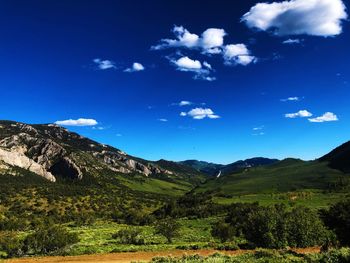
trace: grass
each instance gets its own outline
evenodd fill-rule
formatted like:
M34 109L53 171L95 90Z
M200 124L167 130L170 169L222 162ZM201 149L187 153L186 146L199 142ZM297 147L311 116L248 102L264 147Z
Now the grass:
M280 163L262 167L253 168L229 175L207 181L195 190L201 192L213 190L217 190L224 194L246 195L249 194L263 194L280 193L306 189L324 190L329 189L330 185L334 184L338 181L348 176L337 170L329 168L326 163L316 162L318 161L308 162L296 161L283 164Z
M284 204L294 206L300 205L315 209L321 209L326 208L335 203L350 197L349 193L325 193L321 191L310 190L308 191L301 191L273 194L275 193L267 194L257 194L237 195L229 197L223 197L217 196L213 198L214 202L221 204L244 203L249 203L258 202L262 205Z
M213 218L191 220L185 219L178 220L181 226L179 237L175 238L172 244L168 244L163 236L155 234L152 226L134 226L142 231L142 237L145 241L145 245L120 244L117 240L112 238L112 235L116 232L129 226L115 223L114 222L98 221L94 224L90 226L76 227L71 227L70 231L78 233L80 238L80 242L73 246L69 253L72 255L93 254L117 252L148 251L156 251L174 249L179 247L184 248L192 246L205 247L211 242L215 241L210 234L211 224L218 219L214 218Z

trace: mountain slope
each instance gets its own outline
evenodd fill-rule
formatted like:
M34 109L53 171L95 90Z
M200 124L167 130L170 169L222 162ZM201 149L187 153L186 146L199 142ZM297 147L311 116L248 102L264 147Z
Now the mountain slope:
M153 162L134 157L127 154L120 150L110 146L101 144L72 132L59 126L51 124L45 125L31 125L9 121L0 121L0 174L22 175L17 173L15 167L27 170L52 182L59 180L83 180L91 178L99 179L118 179L119 183L142 190L141 184L145 186L146 191L167 193L171 195L171 189L181 189L181 192L186 192L192 188L192 184L198 176L199 182L203 176L196 171L183 167L179 163L176 167L167 165L167 169L162 167L162 162Z
M325 162L314 161L310 162L303 161L296 159L286 159L274 164L265 166L251 168L218 178L212 179L201 185L196 190L197 192L212 191L216 191L224 194L233 195L240 195L262 193L275 193L293 191L305 189L309 189L328 190L338 183L338 181L348 177L340 171L329 168Z
M331 168L340 170L344 172L349 173L350 171L350 141L338 147L326 155L320 158L320 161L324 161L329 163L329 165Z
M225 165L206 162L202 161L192 160L188 160L180 162L179 163L193 168L201 172L211 176L216 176L221 175L219 176L230 174L242 169L261 166L273 164L280 160L258 157L249 159L237 161L233 163Z

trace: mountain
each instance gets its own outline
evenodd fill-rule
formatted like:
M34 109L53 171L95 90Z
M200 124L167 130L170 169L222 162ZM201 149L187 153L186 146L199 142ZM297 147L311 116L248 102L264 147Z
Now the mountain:
M192 160L188 160L180 162L179 163L193 168L205 174L212 176L220 176L230 174L242 169L261 166L273 164L280 160L258 157L249 159L237 161L233 163L226 165L211 163L202 161Z
M225 167L225 165L212 163L203 161L193 160L185 160L187 161L182 161L178 162L178 163L192 168L198 171L211 176L216 176L223 167Z
M172 166L167 164L166 168L161 166L166 162L154 162L135 157L113 147L99 143L79 135L55 124L39 125L30 125L22 123L10 121L0 121L0 174L6 174L19 175L18 168L25 170L52 182L59 180L83 180L90 177L97 178L109 176L118 176L123 175L122 181L131 180L132 175L137 175L166 181L167 182L172 181L176 182L181 181L179 185L189 183L189 178L192 180L203 177L199 172L184 166L177 164Z
M349 173L350 171L350 141L336 148L332 151L319 159L321 161L329 162L328 163L331 168L340 170L344 172Z

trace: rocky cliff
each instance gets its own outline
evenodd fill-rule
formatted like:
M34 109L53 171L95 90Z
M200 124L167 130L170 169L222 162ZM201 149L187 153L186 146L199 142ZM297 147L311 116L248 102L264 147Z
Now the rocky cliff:
M42 125L30 125L17 122L7 121L0 121L0 173L8 173L10 167L15 166L28 170L53 182L59 177L75 179L81 180L86 173L97 175L101 174L107 170L121 174L127 174L138 173L147 176L166 174L171 175L176 174L175 172L165 169L152 162L133 157L116 148L98 143L75 133L71 132L64 128L54 124Z

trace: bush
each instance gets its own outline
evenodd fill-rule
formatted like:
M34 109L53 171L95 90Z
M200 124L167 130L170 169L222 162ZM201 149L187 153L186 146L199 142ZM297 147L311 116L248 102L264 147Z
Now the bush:
M23 254L22 249L23 245L21 240L18 238L16 233L14 232L0 232L0 258L4 258L8 257L19 256Z
M266 207L255 204L241 204L233 206L233 210L228 216L225 221L216 225L212 232L213 236L218 236L222 235L224 239L230 236L223 229L230 229L227 224L234 228L237 236L244 236L248 241L256 247L271 248L300 247L318 246L325 243L330 234L326 229L317 213L307 208L301 207L296 207L289 211L285 205L277 205Z
M349 200L341 201L330 207L328 211L323 211L322 213L322 217L327 227L334 231L336 234L339 241L341 245L348 246L350 246L350 198Z
M62 253L65 248L78 242L79 240L77 233L71 233L61 226L48 226L46 227L40 227L31 234L26 237L24 241L24 247L26 252L30 254L47 254L61 251Z
M223 221L218 221L217 223L213 224L211 232L212 236L221 240L221 242L225 242L233 239L236 233L236 232L233 226L228 223L226 223Z
M173 238L177 236L179 233L180 226L178 222L173 219L171 219L169 218L158 222L156 226L155 227L156 233L162 235L167 238L168 243L172 243Z
M143 245L145 244L145 242L143 238L141 236L141 231L137 229L133 228L128 228L120 230L119 231L111 236L115 239L119 239L120 243L123 244Z

